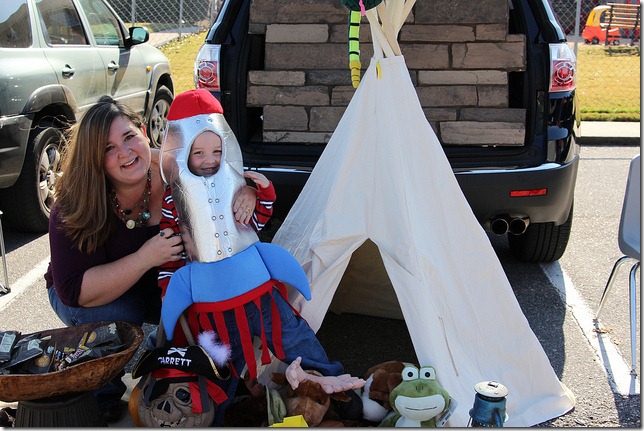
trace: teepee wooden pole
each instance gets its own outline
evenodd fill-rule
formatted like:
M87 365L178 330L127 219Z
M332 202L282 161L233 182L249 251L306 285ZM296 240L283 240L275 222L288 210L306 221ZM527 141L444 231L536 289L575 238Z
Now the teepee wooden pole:
M375 55L376 51L376 43L378 44L378 48L383 52L385 57L392 57L396 55L392 49L388 40L378 19L378 17L373 9L371 9L366 11L366 15L371 27L374 43L374 57L377 58L379 56Z
M392 25L389 13L385 5L381 2L376 8L382 24L382 28L384 33L391 48L396 56L402 55L399 45L397 41L397 36Z

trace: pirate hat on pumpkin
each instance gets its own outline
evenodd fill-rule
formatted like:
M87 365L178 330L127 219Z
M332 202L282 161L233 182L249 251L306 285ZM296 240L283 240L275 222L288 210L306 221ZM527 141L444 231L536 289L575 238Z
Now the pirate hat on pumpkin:
M230 377L230 370L226 364L222 364L218 367L212 359L201 346L176 347L168 346L166 347L160 347L147 351L134 366L132 372L132 378L138 378L155 370L161 368L173 369L187 373L195 374L203 376L212 381L225 380Z

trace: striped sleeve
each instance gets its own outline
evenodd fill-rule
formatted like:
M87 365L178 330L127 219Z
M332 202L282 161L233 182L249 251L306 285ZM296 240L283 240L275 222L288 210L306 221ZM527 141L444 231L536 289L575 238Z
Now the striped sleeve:
M170 187L166 187L163 198L162 205L162 215L159 225L160 231L170 227L175 234L179 234L179 224L178 213L173 201ZM174 272L185 265L185 254L182 259L178 261L170 261L158 267L158 284L161 290L161 297L164 296L171 277Z
M253 228L256 232L260 231L271 218L273 211L273 205L276 198L274 187L271 181L268 186L264 188L258 185L256 206L252 217L251 224Z

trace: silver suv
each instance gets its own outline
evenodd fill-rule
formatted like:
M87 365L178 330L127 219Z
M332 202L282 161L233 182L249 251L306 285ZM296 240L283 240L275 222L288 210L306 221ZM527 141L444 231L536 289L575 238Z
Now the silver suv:
M105 0L3 0L0 12L0 207L8 224L18 231L47 232L49 214L57 179L60 175L60 154L64 140L64 131L103 95L110 95L130 106L144 117L152 145L159 146L174 89L169 62L159 50L146 43L150 33L143 27L127 27Z

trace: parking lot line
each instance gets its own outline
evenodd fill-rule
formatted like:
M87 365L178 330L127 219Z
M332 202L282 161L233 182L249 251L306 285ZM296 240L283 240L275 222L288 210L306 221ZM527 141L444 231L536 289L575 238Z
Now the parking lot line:
M21 295L28 287L38 282L44 281L43 276L47 270L47 267L50 260L50 256L48 256L40 262L26 274L18 279L15 283L11 283L10 286L11 292L0 296L0 312Z
M598 361L602 364L613 391L624 396L640 394L640 383L638 377L630 375L630 367L617 349L615 345L607 334L598 334L595 330L593 319L594 314L585 302L569 277L557 262L540 265L544 272L558 292L562 300L573 316L585 337L589 342Z

